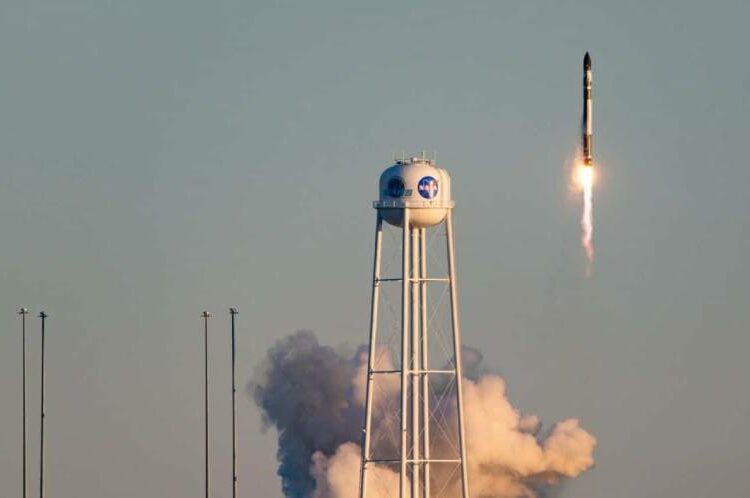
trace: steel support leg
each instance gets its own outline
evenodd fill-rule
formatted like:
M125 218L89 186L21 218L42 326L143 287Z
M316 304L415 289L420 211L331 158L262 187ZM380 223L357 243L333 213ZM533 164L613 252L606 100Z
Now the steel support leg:
M407 498L407 487L408 419L408 405L409 355L409 341L410 321L409 310L410 242L410 212L408 208L403 208L402 271L402 336L401 359L401 415L400 474L399 498Z
M370 326L368 360L368 366L366 384L365 419L365 425L363 433L362 454L362 460L360 472L359 498L365 498L367 489L367 474L371 450L372 406L375 362L377 355L376 347L380 285L381 258L382 250L382 217L378 211L376 222L375 237L375 250L373 268L373 278L371 304Z
M459 436L459 443L461 462L461 480L462 498L469 498L468 471L463 406L463 395L462 386L463 378L461 342L461 338L458 311L458 300L455 267L454 244L454 238L452 222L452 211L448 212L446 219L446 237L448 260L449 280L451 307L451 321L453 334L454 354L454 359L456 375L457 409Z

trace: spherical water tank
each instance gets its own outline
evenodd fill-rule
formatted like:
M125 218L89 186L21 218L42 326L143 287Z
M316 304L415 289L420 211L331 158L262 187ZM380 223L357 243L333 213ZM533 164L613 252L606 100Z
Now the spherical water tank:
M434 165L432 160L421 158L413 158L397 161L381 174L379 184L379 200L374 203L374 207L380 210L383 219L391 225L402 226L404 208L410 208L410 225L414 228L423 228L437 225L445 219L448 209L452 208L450 177L447 171Z

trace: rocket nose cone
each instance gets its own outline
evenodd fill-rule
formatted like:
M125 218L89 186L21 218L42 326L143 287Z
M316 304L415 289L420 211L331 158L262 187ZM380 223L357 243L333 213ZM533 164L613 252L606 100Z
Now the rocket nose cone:
M584 69L588 70L589 69L591 68L591 60L590 56L588 52L586 52L584 58Z

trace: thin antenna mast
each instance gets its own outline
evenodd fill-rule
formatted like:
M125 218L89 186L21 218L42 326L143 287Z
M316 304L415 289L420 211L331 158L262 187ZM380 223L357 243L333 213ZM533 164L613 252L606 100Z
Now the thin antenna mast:
M205 438L204 444L205 456L205 472L204 476L205 480L205 498L209 498L210 494L209 490L210 488L209 453L209 395L208 372L208 319L212 316L208 311L204 311L201 315L204 321L204 388L205 430L204 434Z
M22 428L22 438L23 442L22 449L22 476L23 480L22 491L22 497L27 498L27 424L26 401L27 396L26 377L26 316L29 312L28 308L22 307L18 310L17 314L21 316L22 324L22 397L23 395L22 406L23 421Z
M39 498L45 498L44 481L45 459L45 440L44 442L46 413L45 400L45 327L47 315L43 310L38 316L41 320L41 377L40 400L40 464L39 487Z
M235 329L235 319L238 312L236 308L229 308L231 319L231 359L232 381L232 462L233 490L232 494L233 498L237 498L238 479L237 470L237 447L236 414L236 352Z

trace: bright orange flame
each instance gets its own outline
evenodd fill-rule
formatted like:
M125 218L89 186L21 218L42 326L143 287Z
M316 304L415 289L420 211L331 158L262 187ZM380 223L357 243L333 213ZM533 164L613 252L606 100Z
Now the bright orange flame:
M588 186L589 188L593 185L594 177L594 169L592 165L580 164L576 169L576 178L581 188L586 189Z

